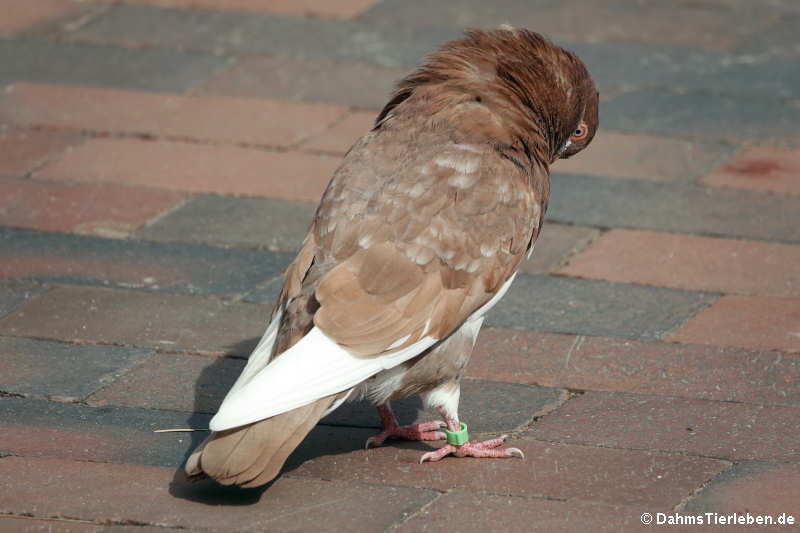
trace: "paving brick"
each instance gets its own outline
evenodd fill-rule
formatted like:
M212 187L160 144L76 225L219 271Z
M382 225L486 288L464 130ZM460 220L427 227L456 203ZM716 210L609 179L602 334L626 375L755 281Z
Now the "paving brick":
M528 331L487 328L481 332L465 374L473 378L585 390L618 391L783 406L800 407L800 359L778 352L756 352L743 349L691 344L634 341L622 339L566 335Z
M418 26L421 19L428 25L458 24L463 27L495 27L510 21L517 27L538 28L556 38L594 43L606 41L669 44L699 48L724 49L767 26L779 18L779 10L766 13L752 5L742 4L733 9L728 4L716 5L711 3L666 5L648 4L647 9L636 9L640 5L634 1L616 1L599 4L576 0L556 2L538 2L533 10L530 3L513 0L500 0L489 5L476 0L432 4L422 1L385 0L361 16L359 20L383 27L398 26ZM541 20L548 20L544 28Z
M149 4L186 9L201 9L218 11L269 12L308 16L317 16L346 19L353 16L373 5L378 0L349 0L333 2L322 0L303 0L299 1L279 0L127 0L131 3Z
M747 296L729 295L721 298L713 305L703 311L666 337L666 341L690 342L726 346L737 346L754 349L774 349L800 353L800 297L785 298L766 296Z
M272 306L277 301L283 286L284 278L281 276L266 283L245 295L243 299L245 301L264 304Z
M225 64L228 59L193 52L165 49L136 49L104 45L30 39L0 40L0 84L16 83L21 81L51 83L63 83L160 91L183 91L203 81Z
M550 222L545 224L535 244L535 249L530 259L524 260L521 264L520 270L529 274L550 273L555 271L562 267L571 256L579 252L601 234L598 230L590 227L567 225Z
M701 180L705 184L717 187L728 187L780 193L800 194L800 181L797 177L800 172L800 150L792 150L766 146L762 146L749 149L730 159L707 175Z
M0 280L0 317L12 312L27 301L35 297L46 289L37 283L28 281L10 280Z
M723 139L735 141L796 138L800 137L800 107L787 104L778 99L761 99L748 96L714 94L707 91L693 91L679 94L662 90L639 90L618 95L604 105L602 111L604 125L616 130L654 134L687 134L713 139Z
M397 81L407 74L408 68L392 68L368 63L284 55L248 56L240 58L233 65L217 74L197 89L199 93L242 97L265 98L299 101L326 102L361 108L380 109L388 100ZM373 111L371 122L376 117Z
M222 488L209 481L192 484L173 478L175 470L155 467L139 467L46 459L10 457L0 460L2 509L39 516L67 516L105 522L155 524L162 526L232 530L263 531L267 528L282 531L307 531L323 524L331 530L350 530L373 531L383 530L431 501L435 495L433 491L395 487L372 487L342 482L281 478L266 490L248 491ZM362 505L368 498L369 508Z
M614 229L603 235L588 248L572 259L559 273L579 277L699 290L708 290L729 293L782 296L800 296L800 246L735 239L723 239L677 234Z
M22 177L38 167L52 157L70 146L78 144L84 140L77 133L69 131L49 130L28 130L16 128L0 129L0 152L4 153L0 163L0 174L10 176Z
M459 415L469 426L471 432L475 434L491 434L490 437L509 432L527 424L538 414L553 409L564 401L564 392L552 388L476 380L463 380L461 386L461 393L459 407ZM368 427L380 429L382 426L373 405L365 400L345 404L321 421L325 424L355 427ZM391 405L402 425L441 419L441 415L434 409L424 410L420 398L416 396L391 402Z
M154 433L155 429L182 428L207 428L210 416L205 414L116 407L89 407L85 405L16 398L0 398L0 455L7 454L86 461L157 466L176 468L180 466L193 448L206 436L206 432L182 432Z
M553 499L579 500L626 505L664 507L677 505L684 496L725 468L728 463L712 459L629 450L620 450L549 443L528 439L515 439L507 443L523 450L526 455L525 460L486 460L447 458L437 463L419 464L419 458L424 451L439 447L438 443L398 444L394 442L379 448L343 454L321 456L302 464L292 473L335 480L348 480L385 485L427 487L445 491L460 491L542 497Z
M231 146L214 146L176 142L157 142L132 139L93 139L82 146L65 154L58 160L44 167L35 176L45 179L70 182L115 183L133 186L144 186L196 192L276 197L291 200L318 201L340 161L339 157L299 152L275 152Z
M237 359L183 355L179 354L159 354L129 372L89 398L88 403L93 406L108 405L192 412L215 413L224 397L244 367L245 361Z
M795 3L787 2L782 5L782 16L764 31L755 33L748 38L741 41L735 49L738 53L755 54L768 53L779 57L784 54L789 56L796 51L795 45L797 23L800 23L800 15L797 11ZM789 10L794 7L793 12Z
M159 241L184 241L201 242L223 246L243 246L268 249L274 251L297 251L305 236L316 211L316 203L298 202L268 198L235 198L219 196L199 196L192 199L178 209L139 231L137 237Z
M41 84L16 84L0 100L0 118L19 124L81 129L99 132L128 133L151 136L279 146L289 146L322 130L347 112L343 107L330 105L293 103L259 99L217 98ZM53 100L61 102L59 106L52 106Z
M301 17L255 13L241 13L179 10L120 4L112 7L70 35L70 39L103 43L118 43L127 46L186 49L233 55L252 54L283 55L350 62L365 62L392 68L415 65L439 44L461 33L461 28L424 27L422 32L389 32L349 21L331 20L318 17Z
M0 208L0 224L4 226L76 233L118 238L128 236L137 228L142 226L150 219L180 203L185 195L177 192L138 187L130 187L111 184L84 184L44 183L27 180L0 179L0 196L6 200Z
M51 397L56 397L62 400L79 400L112 382L135 365L142 362L150 352L146 350L113 346L88 346L49 342L30 339L10 338L0 338L0 360L4 370L0 380L0 391L5 393Z
M797 503L800 499L800 463L773 463L754 461L746 461L736 464L718 476L686 504L681 512L688 513L716 512L722 514L738 513L743 515L747 513L763 515L771 515L774 519L783 513L792 515L796 524L800 523L800 515L797 508Z
M376 116L375 112L362 112L354 111L325 131L310 139L302 145L303 149L334 153L344 155L359 138L372 129Z
M543 331L641 339L658 339L717 298L713 294L655 287L551 276L521 274L517 276L511 289L486 317L486 326L532 329Z
M641 527L639 520L642 510L635 507L589 503L578 501L563 501L524 498L500 495L479 495L467 493L452 492L443 495L397 528L398 532L443 532L458 531L462 533L481 533L492 530L521 532L570 533L577 531L611 532L634 531Z
M542 19L542 6L532 10L528 4L511 0L500 6L477 6L477 2L444 4L435 7L427 3L383 2L357 18L356 22L240 13L219 13L156 9L143 6L116 6L71 35L73 39L222 52L257 53L336 61L369 63L390 67L413 67L445 41L460 36L465 26L491 27L512 21L517 25L538 28ZM602 93L669 87L683 91L698 90L714 93L731 92L767 97L798 95L800 68L791 57L749 54L742 57L728 53L703 51L685 46L584 42L582 38L559 43L576 52L584 59L598 81ZM558 6L559 20L568 12L585 14L586 6L584 2L580 8L567 9ZM620 12L634 12L638 6L629 3ZM475 23L470 21L473 12L481 13ZM536 17L532 23L524 24L519 21Z
M656 181L689 180L700 177L733 152L732 146L723 143L701 142L690 142L685 140L645 135L635 135L600 129L592 142L591 148L584 151L577 157L557 161L554 167L556 171L562 172L650 180Z
M263 334L271 308L254 304L226 303L210 298L93 288L59 287L26 304L0 321L0 334L63 340L148 346L169 350L185 350L199 353L249 355L255 341Z
M57 282L110 286L133 287L193 294L215 294L228 295L249 291L260 283L271 279L282 273L292 258L291 254L240 249L214 248L198 244L137 241L4 229L0 229L0 278L32 278Z
M40 0L36 2L21 2L17 1L5 2L3 17L0 21L0 34L12 34L27 30L45 21L65 15L76 8L76 3L71 0Z
M105 531L102 526L85 521L45 519L38 519L23 517L0 516L0 532L15 533L32 533L36 532L57 533L93 533Z
M553 177L548 218L557 222L604 227L631 228L719 236L726 236L796 243L800 243L800 226L796 199L779 195L759 194L727 189L714 189L687 184L646 182L641 180L613 179L556 173Z
M677 95L695 93L693 97L685 100L685 106L703 94L712 99L720 95L733 96L738 99L750 99L769 96L789 99L798 96L797 83L800 69L791 54L763 53L730 53L703 51L696 48L651 44L624 44L577 41L560 43L578 54L586 64L598 84L603 102L600 114L604 129L610 125L608 113L614 109L604 104L618 94L633 91L640 91L643 99L648 92L654 95L665 91ZM738 135L722 130L711 135L716 138L734 138ZM645 129L637 130L652 135L656 132ZM673 114L667 105L662 110ZM654 97L653 105L657 104L660 97ZM771 105L767 104L763 107L768 110Z
M696 454L732 460L765 459L797 460L800 453L800 437L794 429L799 411L795 408L763 406L735 403L619 393L587 392L570 400L556 411L537 421L529 432L532 437L556 442L613 447L654 450Z

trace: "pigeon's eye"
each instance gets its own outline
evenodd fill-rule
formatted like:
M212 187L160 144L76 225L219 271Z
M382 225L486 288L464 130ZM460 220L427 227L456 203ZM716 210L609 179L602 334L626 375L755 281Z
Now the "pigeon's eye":
M576 129L571 137L572 142L577 141L584 139L588 133L588 127L585 122L581 122Z

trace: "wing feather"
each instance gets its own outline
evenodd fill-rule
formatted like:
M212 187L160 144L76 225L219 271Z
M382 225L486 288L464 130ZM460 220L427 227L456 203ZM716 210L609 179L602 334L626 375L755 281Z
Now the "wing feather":
M487 144L466 150L443 133L420 132L407 124L388 135L379 131L370 132L351 150L329 184L301 253L287 272L286 283L266 334L210 424L212 430L219 431L255 422L349 389L375 374L413 358L455 331L465 320L485 312L507 288L530 243L535 240L549 193L548 168L534 166L534 174L528 174Z

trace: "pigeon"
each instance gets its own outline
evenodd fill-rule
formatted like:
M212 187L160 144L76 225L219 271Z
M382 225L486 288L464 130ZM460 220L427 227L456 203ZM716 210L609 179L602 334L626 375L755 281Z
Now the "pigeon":
M502 447L505 436L473 443L458 415L460 380L485 316L511 286L522 260L529 256L541 230L549 198L551 164L585 149L597 131L599 92L581 59L532 31L505 26L493 31L469 30L428 57L419 68L400 81L392 97L378 115L373 128L353 144L329 182L301 248L286 271L283 287L264 335L210 423L211 434L190 454L184 469L189 478L210 477L221 483L250 487L266 484L278 475L286 459L320 419L346 401L366 398L376 406L384 428L366 444L380 446L386 439L447 440L440 449L424 454L419 462L440 460L446 456L500 458L524 456L522 450ZM426 406L439 410L443 420L400 426L390 406L391 400L419 394Z

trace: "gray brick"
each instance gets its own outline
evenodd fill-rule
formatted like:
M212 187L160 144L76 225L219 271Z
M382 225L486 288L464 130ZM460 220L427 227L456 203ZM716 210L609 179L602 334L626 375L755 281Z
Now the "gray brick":
M76 399L81 399L112 382L134 365L144 360L151 352L147 350L113 346L92 346L60 343L18 338L0 338L0 365L4 369L0 378L0 391L15 394Z
M471 432L478 434L498 434L511 431L530 422L536 414L546 409L552 409L562 402L562 391L554 388L479 380L466 379L462 381L459 411L460 418L467 423ZM363 400L358 402L346 403L322 420L322 424L342 426L382 428L375 408L370 402ZM440 414L434 409L424 410L421 400L418 395L390 402L400 424L409 424L441 419Z
M205 80L226 63L228 59L204 54L162 49L135 49L104 45L25 39L21 40L0 40L0 84L6 84L21 81L75 84L161 91L183 91Z
M88 407L83 405L30 399L0 397L0 455L5 452L20 455L52 457L71 459L171 467L179 467L196 444L206 436L207 432L179 433L154 433L154 429L183 428L208 428L209 415L157 410L113 407ZM11 434L9 424L13 424L15 434Z
M487 314L486 325L490 326L531 329L541 331L630 338L635 339L658 339L713 302L717 297L711 294L673 289L563 277L521 274L501 301Z
M553 272L563 266L571 256L579 252L601 233L595 228L554 223L544 224L542 231L535 244L535 250L530 259L523 261L520 268L522 272L533 274Z
M622 227L716 236L739 237L795 243L800 242L800 209L795 198L727 189L713 189L687 184L665 184L632 180L610 179L557 173L553 178L548 219L559 222L604 227Z
M270 305L273 305L276 301L282 289L284 280L283 276L277 277L279 278L274 279L255 290L245 295L244 300L246 301Z
M0 334L11 336L61 340L76 343L130 345L180 352L184 351L214 355L226 354L248 356L263 333L271 311L271 307L237 302L223 301L218 298L87 287L64 286L54 288L0 320Z
M768 98L749 95L733 96L705 91L694 91L683 94L661 90L641 90L620 94L601 106L600 114L603 126L613 129L649 133L692 135L741 140L753 140L797 138L800 134L800 107L786 103L774 95Z
M177 210L138 232L137 236L156 241L189 241L206 243L221 246L243 246L276 251L296 251L304 238L315 213L316 204L265 198L238 198L218 196L200 196L191 200Z
M0 229L0 264L9 265L0 269L6 276L44 280L53 282L122 287L135 287L189 294L234 294L251 290L260 283L281 274L293 256L289 254L236 249L229 250L194 244L123 240L61 234Z
M35 297L46 289L39 284L31 282L25 282L14 280L0 280L0 318L3 316L12 312L27 301Z

